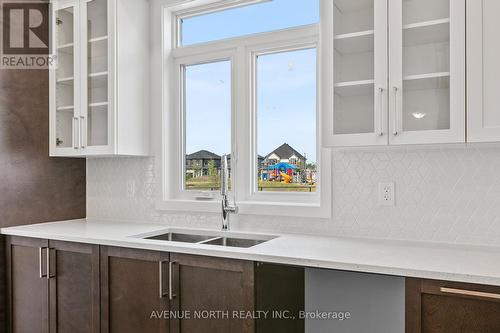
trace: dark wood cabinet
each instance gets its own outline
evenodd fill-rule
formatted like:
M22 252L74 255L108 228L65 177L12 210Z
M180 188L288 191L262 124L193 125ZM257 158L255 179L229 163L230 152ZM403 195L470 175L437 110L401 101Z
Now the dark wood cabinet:
M50 269L47 273L50 277L49 282L49 304L50 332L95 333L100 333L99 322L100 313L99 300L99 246L85 244L55 241L50 240L48 245Z
M304 321L297 319L270 319L273 311L286 311L288 317L297 317L298 311L304 309L304 273L303 268L263 264L246 261L190 255L178 254L110 247L101 247L101 290L102 332L123 332L222 333L255 333L304 332ZM268 311L268 318L257 319L252 317L254 310Z
M304 321L298 318L298 312L304 309L304 268L251 262L247 261L93 245L19 237L6 237L9 331L15 333L100 333L138 333L213 333L304 333Z
M406 283L406 333L495 333L500 332L500 287L487 286L452 282L407 278Z
M49 316L48 312L49 308L48 288L49 282L46 276L47 268L45 259L48 246L48 240L14 237L8 237L6 240L6 266L7 278L8 328L11 333L49 333Z
M173 270L172 310L176 313L189 313L191 317L171 320L172 333L222 333L227 332L256 333L304 332L304 322L298 318L298 312L304 309L304 268L259 263L237 260L205 257L171 253L170 259Z
M135 333L139 332L150 333L169 332L169 320L164 318L169 312L168 283L168 264L169 256L165 253L124 248L106 247L101 247L101 310L102 317L101 332L106 333Z
M11 333L40 332L46 332L99 333L99 287L98 246L20 237L8 237L6 243L9 322L9 329Z
M177 313L186 313L191 317L171 320L172 333L190 333L203 332L208 333L231 332L239 332L244 333L255 332L254 320L234 318L233 311L253 311L255 305L254 296L253 264L252 262L177 254L171 254L171 259L173 270L173 286L172 309Z

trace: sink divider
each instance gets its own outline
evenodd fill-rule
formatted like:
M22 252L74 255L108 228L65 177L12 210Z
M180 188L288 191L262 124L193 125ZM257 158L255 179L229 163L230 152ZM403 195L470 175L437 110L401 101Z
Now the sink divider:
M219 236L212 238L195 243L197 244L203 244L213 241L223 238L222 236Z

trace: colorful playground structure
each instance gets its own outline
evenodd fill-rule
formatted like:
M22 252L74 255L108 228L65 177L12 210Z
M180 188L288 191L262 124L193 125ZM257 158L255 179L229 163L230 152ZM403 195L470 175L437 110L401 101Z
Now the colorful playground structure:
M261 180L266 181L278 181L286 183L293 183L294 172L297 168L297 166L285 162L281 162L276 164L267 166L267 170L263 170L261 173Z

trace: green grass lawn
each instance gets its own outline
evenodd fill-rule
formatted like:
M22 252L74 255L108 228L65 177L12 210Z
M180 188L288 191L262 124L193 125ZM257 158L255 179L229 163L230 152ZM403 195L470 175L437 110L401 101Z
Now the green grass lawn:
M270 181L259 181L258 183L259 191L275 191L298 192L316 192L316 185L308 185L293 183L276 182Z
M202 176L204 177L193 178L186 180L186 189L211 190L218 190L220 187L220 181L218 176L214 177L215 176Z
M273 191L277 192L281 191L290 192L316 192L316 185L307 185L294 183L290 183L267 181L258 181L258 191ZM186 188L192 190L218 190L220 187L220 182L218 177L203 176L203 177L194 178L186 180Z

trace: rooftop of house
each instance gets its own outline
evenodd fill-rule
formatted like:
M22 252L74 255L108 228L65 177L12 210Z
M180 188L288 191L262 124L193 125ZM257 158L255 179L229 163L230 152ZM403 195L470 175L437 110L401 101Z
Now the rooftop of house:
M298 159L305 160L305 157L285 142L284 144L277 148L266 156L265 159L267 159L274 154L278 156L281 159L289 159L293 156L295 155Z
M187 160L220 160L221 158L221 156L206 150L201 150L194 153L190 154L189 153L186 157Z
M221 156L206 150L201 150L191 154L186 155L186 159L189 160L220 160ZM259 155L258 156L259 161L260 160L265 158ZM228 159L231 159L231 154L228 154Z

